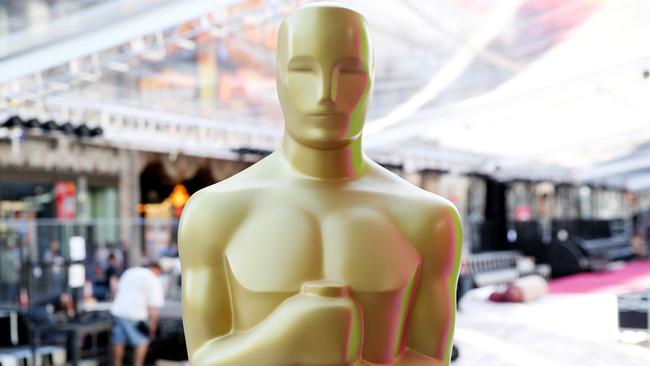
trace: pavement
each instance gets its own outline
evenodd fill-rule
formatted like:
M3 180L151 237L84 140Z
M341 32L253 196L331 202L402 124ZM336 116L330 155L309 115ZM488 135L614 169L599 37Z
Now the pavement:
M615 293L552 294L533 302L525 304L493 303L486 301L491 289L485 288L472 291L462 299L456 325L455 343L459 347L461 356L452 366L573 366L577 365L604 366L650 366L650 333L621 333L618 328L617 298Z

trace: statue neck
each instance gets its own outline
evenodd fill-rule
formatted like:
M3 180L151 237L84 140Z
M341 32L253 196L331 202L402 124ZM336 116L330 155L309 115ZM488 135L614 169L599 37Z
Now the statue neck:
M281 151L284 157L293 168L300 173L314 179L325 180L342 180L358 178L364 174L367 168L367 163L361 148L361 136L349 144L339 148L329 150L317 149L303 145L292 138L286 131Z

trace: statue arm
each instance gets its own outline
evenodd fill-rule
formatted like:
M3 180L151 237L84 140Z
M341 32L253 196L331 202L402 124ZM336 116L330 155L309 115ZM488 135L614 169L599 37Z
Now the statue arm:
M449 365L453 336L456 308L456 287L462 250L462 230L460 217L454 206L450 203L446 203L441 209L437 209L427 235L420 250L423 260L420 281L410 319L407 343L409 350L435 359L437 365Z
M199 192L188 203L184 210L179 227L179 246L182 274L182 295L184 328L190 363L194 366L210 366L245 365L255 363L245 357L260 353L252 351L261 345L252 342L252 338L234 332L230 293L225 264L224 250L229 239L244 214L235 207L231 207L220 197Z

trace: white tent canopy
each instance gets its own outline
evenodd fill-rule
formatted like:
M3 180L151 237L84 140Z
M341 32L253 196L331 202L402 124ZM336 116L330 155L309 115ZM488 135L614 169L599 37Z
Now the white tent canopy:
M639 146L650 141L650 81L643 76L644 67L650 67L650 44L647 40L650 35L650 3L642 0L625 0L603 3L588 20L571 33L566 39L530 65L522 72L488 94L460 103L457 110L452 112L439 123L435 121L425 131L425 140L435 141L446 148L499 157L502 166L512 169L524 167L536 162L573 168L578 178L587 177L582 172L610 160L630 154Z
M642 147L650 141L650 79L646 70L650 70L650 2L643 0L545 0L455 1L396 0L340 1L363 12L372 28L376 49L377 79L365 144L371 156L395 160L412 168L440 168L515 176L622 184L635 189L646 189L650 184L644 172L650 168L650 157ZM33 20L30 4L40 6L39 15L57 1L27 0L24 11L0 7L0 21L4 14L26 26L0 33L0 107L19 106L20 113L45 114L56 119L76 115L95 120L105 128L106 144L145 149L162 148L192 155L225 157L230 150L243 146L271 150L279 141L283 122L274 92L273 37L280 18L299 3L291 0L268 0L263 2L196 0L189 2L150 0L132 6L121 0L103 2L65 1L67 5L78 3L80 8L43 24Z

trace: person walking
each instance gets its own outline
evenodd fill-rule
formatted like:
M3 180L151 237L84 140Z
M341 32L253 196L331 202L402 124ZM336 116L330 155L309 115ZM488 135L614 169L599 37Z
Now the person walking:
M149 341L154 339L156 332L159 308L163 306L164 302L163 286L159 279L161 272L160 264L154 262L144 267L136 267L126 270L118 281L117 292L111 310L114 320L114 325L112 331L114 366L122 366L125 344L135 347L134 366L143 366L147 352Z
M0 303L4 302L13 303L18 303L20 282L21 264L19 249L17 249L14 241L8 240L5 245L0 244Z
M60 243L58 239L53 239L50 243L49 248L43 253L43 262L45 266L46 273L49 283L50 292L48 295L58 296L67 289L67 285L65 281L65 258L62 256Z

